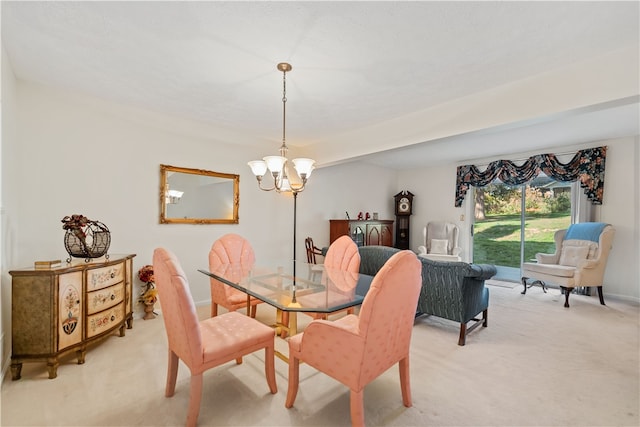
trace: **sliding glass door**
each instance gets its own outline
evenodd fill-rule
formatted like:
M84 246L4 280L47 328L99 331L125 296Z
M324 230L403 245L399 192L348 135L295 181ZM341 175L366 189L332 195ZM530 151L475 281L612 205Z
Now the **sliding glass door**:
M552 253L555 247L553 236L556 230L568 227L571 222L571 199L572 184L556 181L542 174L527 184L514 186L505 184L497 179L485 187L474 189L475 212L472 230L473 262L493 264L498 268L496 279L511 281L520 281L520 269L522 262L534 259L537 252Z

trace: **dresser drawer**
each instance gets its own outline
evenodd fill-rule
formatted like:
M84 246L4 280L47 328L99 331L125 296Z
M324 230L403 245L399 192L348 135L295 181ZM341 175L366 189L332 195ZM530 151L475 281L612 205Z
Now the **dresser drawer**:
M121 323L124 318L124 304L123 302L111 308L95 314L87 316L87 338L93 337L109 330Z
M125 272L124 263L114 265L100 268L87 270L87 290L88 292L108 287L123 281Z
M87 314L90 315L102 311L119 303L124 300L124 285L124 281L110 287L89 292L87 296Z

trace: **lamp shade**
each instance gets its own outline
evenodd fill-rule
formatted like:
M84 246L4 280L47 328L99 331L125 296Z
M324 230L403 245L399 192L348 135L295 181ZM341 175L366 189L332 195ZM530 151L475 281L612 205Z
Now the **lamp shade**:
M301 177L303 176L308 179L309 178L314 167L315 161L311 159L307 158L297 158L292 160L292 161L297 172Z
M263 159L267 166L270 171L274 174L280 174L287 159L281 156L268 156L263 158Z
M262 177L266 172L267 168L267 164L262 160L256 160L254 161L247 162L255 176Z

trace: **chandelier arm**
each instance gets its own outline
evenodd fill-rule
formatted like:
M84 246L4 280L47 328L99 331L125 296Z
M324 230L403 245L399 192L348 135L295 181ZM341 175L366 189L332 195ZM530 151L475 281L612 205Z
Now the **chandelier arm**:
M259 182L258 185L259 185L259 189L263 191L272 191L277 188L274 186L273 186L269 188L265 188L263 187L261 182Z

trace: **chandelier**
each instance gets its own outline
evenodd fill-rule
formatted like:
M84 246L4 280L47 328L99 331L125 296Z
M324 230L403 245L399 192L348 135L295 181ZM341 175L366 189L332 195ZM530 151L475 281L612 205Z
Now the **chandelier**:
M291 173L287 156L288 147L286 145L286 73L292 70L292 66L287 63L279 63L276 68L283 73L283 95L282 99L283 107L283 125L282 144L280 147L278 156L267 156L260 160L256 160L248 162L253 174L255 175L260 189L265 191L290 192L296 194L304 190L306 183L314 168L314 160L307 158L297 158L292 160L293 166L301 181L295 183L289 179L288 173ZM271 174L273 179L273 185L267 188L263 187L262 179L268 170Z

